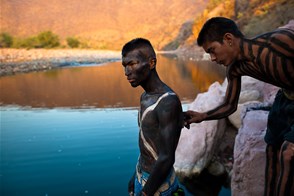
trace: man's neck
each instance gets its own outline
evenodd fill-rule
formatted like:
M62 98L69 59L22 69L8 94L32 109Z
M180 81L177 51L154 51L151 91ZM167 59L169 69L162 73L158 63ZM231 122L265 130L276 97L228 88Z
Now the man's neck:
M155 73L156 74L152 74L150 78L144 83L146 84L142 84L142 88L144 89L146 94L159 94L165 92L165 87L164 89L165 84L161 81L157 74Z
M239 40L239 44L240 52L238 58L239 61L251 61L255 59L254 54L254 53L251 42L249 39L243 38Z

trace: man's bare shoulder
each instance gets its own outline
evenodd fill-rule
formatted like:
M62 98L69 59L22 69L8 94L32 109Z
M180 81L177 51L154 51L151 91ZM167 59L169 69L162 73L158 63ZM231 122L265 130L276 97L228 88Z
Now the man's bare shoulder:
M172 92L167 92L165 97L160 101L159 106L158 108L160 112L166 111L170 111L179 110L181 107L181 102L177 94L176 93L171 91Z
M172 92L167 92L167 95L163 101L163 104L173 104L171 105L176 104L174 105L180 104L180 100L178 96L175 92L171 91Z

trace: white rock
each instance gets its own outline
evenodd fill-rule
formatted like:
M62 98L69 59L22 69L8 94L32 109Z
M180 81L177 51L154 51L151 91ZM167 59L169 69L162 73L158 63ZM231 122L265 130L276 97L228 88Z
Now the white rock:
M176 159L174 167L180 178L183 177L191 177L198 174L209 164L213 154L215 151L224 133L225 127L225 119L221 120L206 121L196 124L192 123L190 129L183 128L182 132L176 152ZM225 90L220 84L216 82L209 88L208 92L203 93L198 95L196 99L187 109L191 110L200 112L207 111L216 107L222 103L224 98Z
M257 90L243 90L245 91L241 91L239 99L239 104L240 104L251 101L255 101L260 100L261 96L260 92Z

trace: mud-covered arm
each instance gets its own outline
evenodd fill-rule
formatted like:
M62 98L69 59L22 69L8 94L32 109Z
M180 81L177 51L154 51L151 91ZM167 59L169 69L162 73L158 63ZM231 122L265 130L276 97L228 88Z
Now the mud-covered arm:
M158 157L147 181L142 191L147 195L153 195L164 182L168 175L172 170L175 159L175 151L177 146L181 131L182 127L182 109L181 104L177 97L178 96L169 96L161 101L156 110L157 115L159 122L159 131L157 145L158 143Z

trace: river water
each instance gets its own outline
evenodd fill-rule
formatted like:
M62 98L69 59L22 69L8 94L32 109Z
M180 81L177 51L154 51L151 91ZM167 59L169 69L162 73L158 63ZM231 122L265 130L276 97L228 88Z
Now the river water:
M69 67L41 72L14 75L0 78L1 127L0 148L1 152L0 167L0 181L1 195L5 196L22 195L36 196L83 195L127 195L127 183L134 170L138 154L138 146L137 109L142 88L131 88L123 73L123 68L119 62L100 65ZM157 69L161 78L180 95L184 109L196 96L200 92L206 91L210 84L216 81L222 82L224 78L224 70L214 64L207 62L186 61L178 59L174 56L163 56L159 55ZM224 190L220 195L229 195L228 191Z

